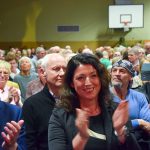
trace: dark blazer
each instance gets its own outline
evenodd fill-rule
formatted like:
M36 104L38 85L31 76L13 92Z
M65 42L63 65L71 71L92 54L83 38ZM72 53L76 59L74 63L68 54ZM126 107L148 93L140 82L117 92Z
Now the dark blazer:
M7 122L14 121L19 122L17 121L21 120L21 115L22 111L21 108L20 108L17 106L4 102L0 101L0 133L4 131L4 126L5 126ZM21 130L20 135L17 142L18 144L18 150L24 150L26 149L25 138L25 132L24 125ZM0 149L2 149L1 144L2 146L3 139L0 134Z
M49 150L73 150L72 145L72 141L75 136L77 133L77 129L75 126L75 119L76 117L74 112L68 112L66 111L62 108L55 108L51 116L49 123L48 136ZM103 118L104 118L104 127L106 138L106 142L107 150L128 150L133 148L135 150L140 150L140 147L137 147L134 140L130 134L130 131L132 131L131 122L128 123L128 130L129 134L127 136L126 141L124 144L120 144L120 143L118 140L118 139L114 133L113 124L112 125L111 115L113 111L109 109L108 112L104 112L105 114Z
M50 93L47 86L45 86L42 91L26 99L23 105L23 118L25 122L26 132L26 137L27 149L30 150L48 150L48 125L49 119L51 115L53 109L55 105L55 100L51 94Z

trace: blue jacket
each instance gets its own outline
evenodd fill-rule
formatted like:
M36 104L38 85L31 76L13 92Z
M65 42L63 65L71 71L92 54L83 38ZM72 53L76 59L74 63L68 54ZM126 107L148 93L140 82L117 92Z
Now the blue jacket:
M129 101L129 114L131 121L132 119L132 124L135 128L139 126L137 119L142 119L146 121L150 122L150 111L148 103L145 95L144 94L131 89L129 89L125 99ZM119 101L121 101L119 97L115 96L114 95L113 101L119 103L121 102Z
M6 124L8 122L12 121L12 120L17 122L21 119L22 113L22 112L21 108L18 107L14 105L1 101L0 102L0 150L2 150L1 144L2 146L3 139L1 135L1 132L4 131L4 127ZM20 133L17 143L18 143L18 150L26 150L25 137L25 131L24 126L23 126Z

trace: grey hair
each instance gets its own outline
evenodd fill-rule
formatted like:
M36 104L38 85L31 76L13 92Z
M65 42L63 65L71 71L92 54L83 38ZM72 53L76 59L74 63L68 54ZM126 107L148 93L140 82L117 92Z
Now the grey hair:
M141 49L141 47L137 46L132 47L129 51L128 49L128 55L130 53L134 53L136 55L140 54L139 53L139 49Z
M8 70L9 74L11 73L11 67L10 63L6 62L8 61L0 60L0 68L6 68L4 69Z
M50 59L56 56L58 56L58 55L63 57L64 58L60 53L50 53L52 54L48 54L43 57L45 58L42 58L41 68L42 67L44 70L49 64Z
M42 51L44 51L46 50L42 47L37 47L36 50L36 54Z
M19 64L19 69L20 67L21 63L23 60L27 60L31 63L29 64L32 65L32 62L30 58L26 56L24 56L20 58L18 62Z

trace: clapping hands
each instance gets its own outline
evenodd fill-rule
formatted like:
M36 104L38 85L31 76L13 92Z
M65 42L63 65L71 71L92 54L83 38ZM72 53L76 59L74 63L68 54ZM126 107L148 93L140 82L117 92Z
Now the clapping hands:
M125 126L127 122L129 117L128 106L128 101L126 100L122 100L115 111L113 115L113 124L114 128L119 140L120 140L121 143L124 143L126 138L125 137L126 132L125 130Z
M77 117L75 122L76 126L77 127L81 137L86 138L90 137L89 136L88 132L89 120L89 116L87 112L81 109L76 109L76 111Z
M17 89L13 87L10 87L9 90L9 102L10 104L13 100L17 106L18 105L20 98L19 94Z
M11 121L9 124L8 122L4 128L5 132L2 132L1 134L4 140L3 144L2 142L2 147L6 150L16 150L17 148L17 140L22 126L24 122L23 120L18 121L20 122Z

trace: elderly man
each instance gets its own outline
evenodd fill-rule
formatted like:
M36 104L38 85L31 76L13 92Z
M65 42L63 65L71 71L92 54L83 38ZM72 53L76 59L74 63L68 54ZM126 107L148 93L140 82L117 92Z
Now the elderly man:
M41 71L45 76L46 80L46 84L42 91L28 98L25 102L23 106L23 117L25 122L26 130L26 135L27 149L46 150L48 150L48 124L51 114L56 102L55 96L58 97L59 95L60 88L62 87L64 75L66 67L66 62L64 58L58 53L51 53L53 54L48 54L43 58L41 66Z
M146 131L150 133L150 111L148 103L146 98L144 94L141 93L131 89L130 88L132 82L132 78L134 74L133 66L132 65L129 61L124 60L120 60L113 64L112 68L111 73L112 89L111 89L114 95L114 101L119 103L120 101L127 100L129 103L129 114L130 118L132 121L132 125L135 129L139 127L141 127Z
M139 49L142 49L140 47L136 46L132 47L132 48L128 50L128 60L132 63L134 71L135 71L134 74L137 75L139 74L140 66L139 53Z
M33 95L39 92L43 89L46 82L45 77L41 71L41 67L42 59L39 59L37 62L37 68L38 78L35 79L31 81L27 84L26 97L27 98L28 98Z
M37 47L36 50L36 54L32 59L32 61L34 69L32 68L33 71L35 69L36 71L37 61L42 58L46 55L46 52L44 48L40 46L41 47Z

